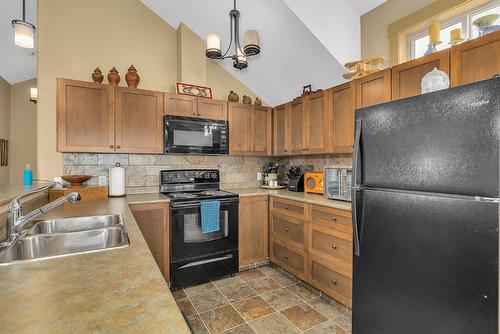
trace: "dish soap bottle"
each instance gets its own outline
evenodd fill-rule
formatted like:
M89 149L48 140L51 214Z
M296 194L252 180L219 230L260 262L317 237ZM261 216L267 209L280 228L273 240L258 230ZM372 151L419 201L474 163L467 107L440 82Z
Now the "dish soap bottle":
M26 185L32 185L33 181L33 172L32 172L30 164L26 164L23 173L23 184Z

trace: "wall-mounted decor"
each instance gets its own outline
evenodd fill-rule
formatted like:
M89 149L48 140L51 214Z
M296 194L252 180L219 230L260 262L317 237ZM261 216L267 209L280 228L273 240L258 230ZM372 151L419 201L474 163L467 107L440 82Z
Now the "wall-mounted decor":
M120 80L120 76L118 73L118 72L115 67L113 67L108 74L107 79L108 77L108 81L111 86L116 86L119 84Z
M0 139L0 166L8 166L8 155L9 141L5 139Z
M37 99L38 95L37 87L34 87L30 88L30 101L34 103L37 103Z
M212 93L211 88L207 87L189 84L184 83L180 82L176 82L176 90L177 94L178 94L201 97L212 99Z
M131 65L128 69L128 71L125 77L127 84L129 88L137 88L138 85L140 81L140 77L134 65Z
M94 83L102 83L104 78L102 72L99 67L97 67L92 74L92 78Z

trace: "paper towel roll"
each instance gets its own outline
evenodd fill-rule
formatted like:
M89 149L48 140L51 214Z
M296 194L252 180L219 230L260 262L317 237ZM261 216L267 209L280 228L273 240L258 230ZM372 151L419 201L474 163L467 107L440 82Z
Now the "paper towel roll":
M109 197L118 197L125 196L125 169L119 165L121 163L116 163L115 167L109 169Z

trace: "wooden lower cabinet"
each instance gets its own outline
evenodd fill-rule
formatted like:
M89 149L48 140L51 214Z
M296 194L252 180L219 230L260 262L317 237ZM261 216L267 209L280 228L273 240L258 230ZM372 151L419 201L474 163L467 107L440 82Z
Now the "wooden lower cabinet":
M269 254L269 245L268 208L268 195L263 196L257 196L241 197L239 204L239 266L241 267L256 263L262 262L268 260Z
M308 253L321 258L326 259L347 274L352 272L352 236L348 234L340 232L330 228L326 228L312 223L308 224Z
M296 219L305 219L305 203L297 201L271 196L270 199L270 211L278 213L283 215L290 216Z
M339 272L333 264L313 255L309 255L308 266L308 283L312 285L328 295L349 307L352 307L352 276L348 276L344 273Z
M278 237L283 240L297 248L305 250L306 232L306 225L303 221L275 213L271 212L270 215L270 231L272 235Z
M294 247L291 244L273 236L272 235L270 245L271 261L277 264L296 276L305 281L307 277L307 259L306 254L304 251Z
M169 207L168 203L155 203L153 204L134 204L130 205L130 208L146 242L166 282L169 282L170 272L169 241Z
M316 205L311 205L310 216L310 220L314 223L320 225L324 227L333 229L347 234L352 235L352 228L351 211L342 210L334 208L324 206Z

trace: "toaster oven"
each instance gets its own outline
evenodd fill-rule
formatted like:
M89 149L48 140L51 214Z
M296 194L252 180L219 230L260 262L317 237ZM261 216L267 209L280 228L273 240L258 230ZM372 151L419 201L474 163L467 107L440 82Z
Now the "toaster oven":
M340 200L347 201L351 201L352 173L352 167L338 167L334 166L330 167L328 165L324 170L324 196L330 199Z

